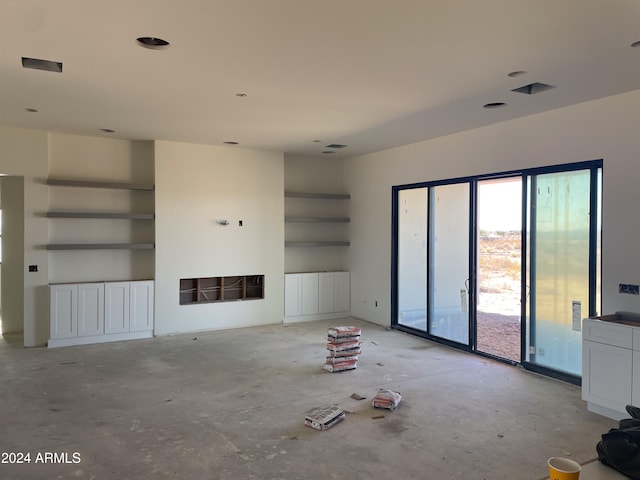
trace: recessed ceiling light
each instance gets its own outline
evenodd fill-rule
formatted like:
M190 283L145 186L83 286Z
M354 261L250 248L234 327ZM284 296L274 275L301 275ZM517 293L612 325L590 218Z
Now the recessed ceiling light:
M33 108L25 108L25 111L31 113L37 113L38 111L37 109Z
M114 133L115 131L116 130L105 128L101 128L100 131L106 133Z
M527 74L527 72L525 71L513 71L508 74L508 76L513 78L520 77Z
M632 42L631 47L637 48L640 48L640 41L637 41L633 43Z
M483 104L483 108L489 109L493 109L500 108L507 106L507 104L503 102L491 102L493 103L488 103L484 105Z
M347 147L347 145L341 144L334 144L336 143L332 144L326 145L326 149L327 148L339 149Z
M156 37L140 37L136 39L136 40L139 45L145 48L152 49L162 49L166 48L171 44L167 41Z
M223 143L227 145L237 145L240 143L236 141L224 141Z

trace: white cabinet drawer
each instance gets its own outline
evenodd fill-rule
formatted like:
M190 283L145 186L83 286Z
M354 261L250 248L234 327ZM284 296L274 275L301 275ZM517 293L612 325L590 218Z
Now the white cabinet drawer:
M599 343L631 349L633 345L633 340L636 334L633 327L614 323L590 319L583 320L583 339ZM638 344L640 347L640 337L638 337Z

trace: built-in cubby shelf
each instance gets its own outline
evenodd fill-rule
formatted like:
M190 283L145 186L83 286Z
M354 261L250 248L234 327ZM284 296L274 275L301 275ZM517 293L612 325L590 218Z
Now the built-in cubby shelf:
M55 187L70 187L96 189L118 189L153 193L155 186L150 184L89 180L61 178L50 178L45 181L48 186ZM113 211L59 211L53 210L45 213L46 217L53 219L117 219L133 221L144 220L142 221L154 220L154 213L117 212ZM46 245L46 250L147 250L156 248L153 242L131 243L89 242L85 243L54 243Z
M227 276L192 278L186 278L180 279L179 301L180 305L221 302L230 301L264 299L264 275L241 275L239 276Z
M296 206L303 207L304 213L311 213L311 215L285 215L285 223L311 224L325 224L329 223L342 224L349 223L351 219L347 216L335 216L336 211L323 208L311 208L311 204L304 203ZM284 194L285 198L305 200L332 201L345 201L351 198L350 194L340 193L298 192L286 191ZM349 246L351 242L344 240L294 240L285 240L285 247L340 247ZM318 236L319 232L318 227L310 227L295 227L307 229L306 234L311 237ZM340 230L338 234L347 232ZM322 215L326 211L327 215ZM318 211L320 215L315 215Z

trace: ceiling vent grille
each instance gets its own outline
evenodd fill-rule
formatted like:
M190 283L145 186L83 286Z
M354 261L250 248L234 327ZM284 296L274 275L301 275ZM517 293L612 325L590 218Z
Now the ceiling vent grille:
M27 68L48 71L53 72L62 73L63 64L60 62L38 59L26 57L22 57L22 67Z
M511 90L514 92L530 95L536 94L550 89L554 88L554 86L538 82L533 83Z
M339 144L328 144L330 145L326 145L326 149L327 148L339 149L347 147L347 145Z

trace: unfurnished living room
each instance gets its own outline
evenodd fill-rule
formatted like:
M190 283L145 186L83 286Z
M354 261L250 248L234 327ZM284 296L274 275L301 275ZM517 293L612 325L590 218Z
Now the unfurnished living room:
M596 445L640 400L640 260L637 254L640 160L640 0L483 1L285 0L86 1L9 0L0 3L0 198L1 220L0 307L0 479L398 479L402 478L547 479L551 456L581 465L581 480L628 478L598 460ZM336 415L324 423L312 415L320 409ZM393 395L394 405L375 403L383 395Z

